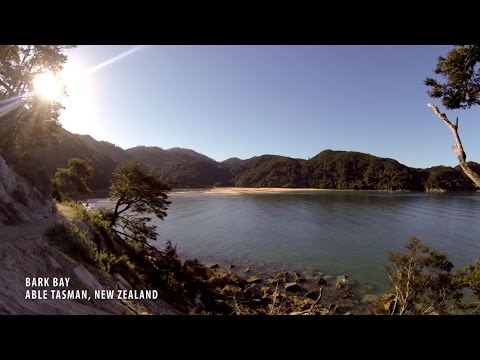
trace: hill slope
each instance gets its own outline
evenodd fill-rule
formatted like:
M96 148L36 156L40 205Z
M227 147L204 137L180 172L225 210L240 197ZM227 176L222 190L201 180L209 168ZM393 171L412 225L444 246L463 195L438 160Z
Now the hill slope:
M174 148L166 150L158 147L152 147L138 146L133 148L128 149L127 153L140 162L156 169L162 180L176 187L208 187L220 182L226 185L231 184L231 180L232 176L229 170L221 164L206 156L189 149Z
M383 190L424 190L469 191L475 190L471 182L458 167L434 167L427 169L416 169L408 167L393 159L383 158L359 152L325 150L308 160L272 155L263 155L244 160L232 158L219 162L190 149L179 148L163 149L159 147L138 146L125 150L111 143L96 140L88 135L77 135L62 129L58 138L58 144L39 150L34 157L35 167L28 163L22 164L26 171L20 172L33 179L42 179L42 173L52 177L57 167L65 167L70 158L77 157L90 159L95 167L95 175L87 181L92 189L105 189L109 187L111 175L118 163L134 159L155 169L164 181L174 187L209 187L213 186L315 188L338 189ZM38 185L39 181L34 182L42 192L47 193L50 184ZM471 163L475 167L480 167L477 163Z

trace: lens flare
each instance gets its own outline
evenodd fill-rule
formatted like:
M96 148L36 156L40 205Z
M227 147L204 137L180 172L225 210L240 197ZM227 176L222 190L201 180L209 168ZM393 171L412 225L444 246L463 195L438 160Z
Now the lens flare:
M33 83L34 89L37 94L42 97L48 100L52 101L56 101L60 99L63 94L64 86L61 81L58 77L51 73L41 73L34 78Z

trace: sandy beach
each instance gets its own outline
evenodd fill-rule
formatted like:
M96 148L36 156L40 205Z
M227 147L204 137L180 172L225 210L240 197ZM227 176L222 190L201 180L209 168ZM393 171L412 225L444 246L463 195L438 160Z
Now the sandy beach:
M202 193L209 194L226 194L233 195L263 193L269 193L276 194L281 193L304 192L316 192L333 191L329 189L323 189L301 188L253 188L231 187L221 187L217 188L209 189Z

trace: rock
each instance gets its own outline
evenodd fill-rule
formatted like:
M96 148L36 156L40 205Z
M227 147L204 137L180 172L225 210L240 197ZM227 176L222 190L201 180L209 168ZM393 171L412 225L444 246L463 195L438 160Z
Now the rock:
M285 289L286 291L295 292L299 292L303 290L303 288L299 285L297 283L291 282L293 283L286 283L285 285Z
M262 281L262 280L259 276L255 275L253 277L252 275L249 279L248 278L246 282L250 284L253 283L261 283Z
M84 266L81 264L74 268L73 272L76 277L76 279L84 284L84 285L93 290L99 289L103 289L104 288L98 281L92 273L87 270Z
M306 292L305 297L310 299L313 300L317 300L319 296L319 291L311 291L307 293Z
M251 272L251 268L249 267L247 267L245 271L245 273L247 273Z
M185 261L184 265L184 269L189 272L195 277L199 277L202 279L206 280L213 276L214 276L214 274L212 270L206 267L201 265L197 265L190 261Z
M272 278L268 278L267 281L270 285L272 285L276 286L277 284L278 282L279 284L280 280Z
M318 279L317 284L321 286L326 285L327 285L327 281L323 278L319 278L321 279Z
M284 275L285 282L289 283L294 282L296 281L296 277L288 272L285 272Z
M233 264L232 264L228 267L231 269L235 268L237 266Z
M223 271L216 273L216 276L214 276L210 277L208 281L210 285L212 285L214 287L218 287L222 288L227 285L230 279L228 273L224 271Z
M303 283L307 282L307 279L303 278L300 273L295 272L295 282L299 283Z
M216 262L215 264L208 264L207 267L211 269L215 269L219 268L219 266Z
M262 298L264 294L261 290L257 285L253 284L254 285L251 285L247 288L244 291L244 295L249 298Z
M247 281L243 278L234 273L229 273L228 284L239 286L243 288Z
M209 279L209 283L213 286L222 288L226 285L233 285L238 286L243 288L243 287L246 283L245 279L242 278L234 273L228 272L221 270Z
M351 290L354 284L353 280L351 280L348 276L344 275L339 275L341 276L337 276L337 281L335 287L336 290L344 289L347 290Z
M237 298L243 298L243 293L241 288L237 286L231 285L226 285L221 291L222 294L227 295L234 296Z
M327 281L334 279L333 278L333 276L331 275L324 275L323 278L324 279Z
M373 303L377 301L378 297L372 294L367 294L363 296L361 300L361 303Z
M296 281L296 277L288 272L281 272L277 274L277 279L285 281L287 283L294 282Z
M337 282L340 282L345 285L353 285L353 281L346 275L339 275L341 276L337 276Z

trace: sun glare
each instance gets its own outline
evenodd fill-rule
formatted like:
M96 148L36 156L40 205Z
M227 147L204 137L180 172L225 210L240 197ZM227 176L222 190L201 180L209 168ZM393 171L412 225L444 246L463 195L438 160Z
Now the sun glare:
M67 130L78 133L91 133L95 125L95 121L96 115L94 110L93 102L94 88L91 86L87 69L81 62L72 57L65 65L59 76L66 88L67 96L62 99L62 104L65 108L62 112L60 118L61 123Z
M34 89L37 94L42 97L48 100L53 101L59 101L63 94L63 85L61 80L56 76L51 73L41 73L34 78L33 83Z

